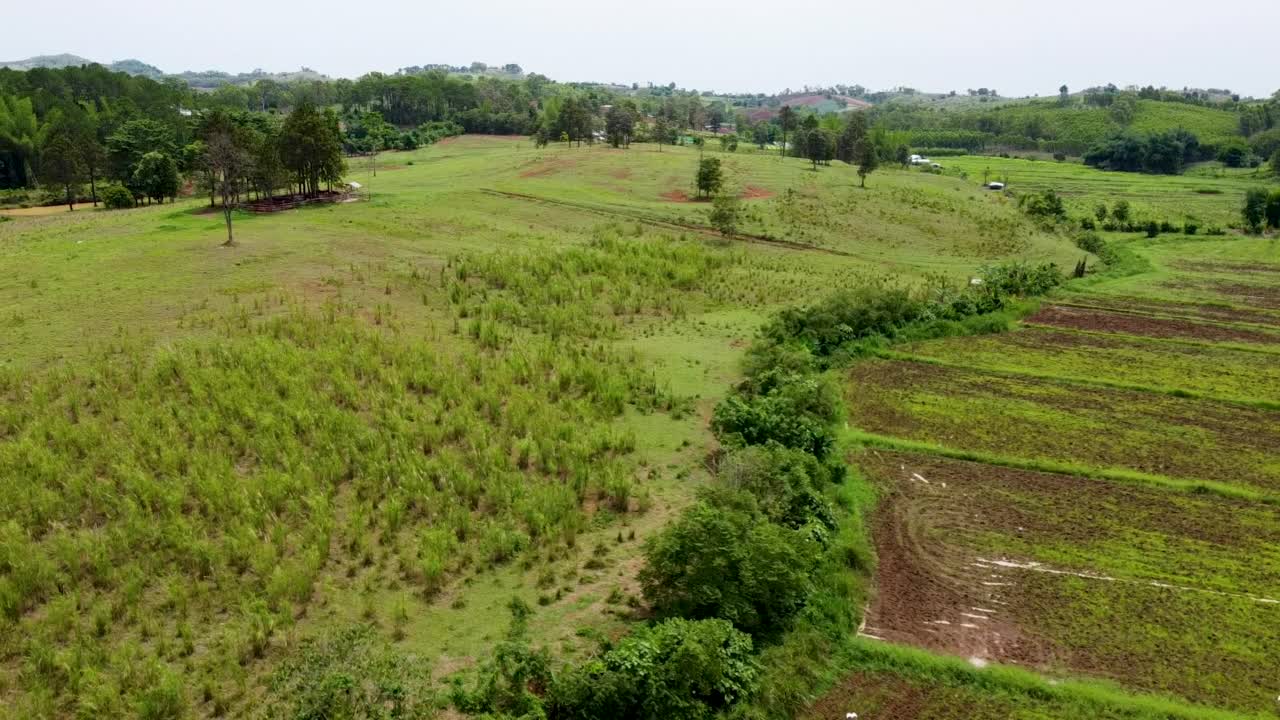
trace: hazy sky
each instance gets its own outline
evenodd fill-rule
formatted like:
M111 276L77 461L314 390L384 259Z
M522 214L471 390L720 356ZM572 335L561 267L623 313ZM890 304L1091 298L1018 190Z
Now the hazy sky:
M292 70L304 65L336 77L430 63L513 62L556 79L668 83L705 90L769 92L806 85L859 84L875 89L906 85L936 92L990 86L1005 95L1054 94L1063 82L1076 89L1105 82L1227 88L1259 97L1280 89L1279 0L1236 0L1220 5L1188 0L1073 0L1066 2L1011 0L813 0L712 2L657 0L622 3L576 0L547 3L511 0L224 0L120 7L96 0L63 0L54 7L18 0L1 0L2 61L69 51L101 62L135 57L171 73L183 70Z

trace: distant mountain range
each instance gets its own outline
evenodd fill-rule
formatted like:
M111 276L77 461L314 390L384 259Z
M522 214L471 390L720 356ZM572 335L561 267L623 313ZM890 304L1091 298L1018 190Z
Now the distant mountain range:
M128 59L109 63L98 63L113 71L160 80L170 77L181 79L193 88L213 89L222 85L248 85L262 79L269 79L279 82L292 82L314 80L329 80L327 76L305 67L293 72L272 73L259 69L249 73L232 74L213 70L200 72L190 71L174 74L167 73L156 67L136 59ZM43 55L15 61L0 62L0 67L23 71L39 68L53 69L93 64L97 62L72 54Z

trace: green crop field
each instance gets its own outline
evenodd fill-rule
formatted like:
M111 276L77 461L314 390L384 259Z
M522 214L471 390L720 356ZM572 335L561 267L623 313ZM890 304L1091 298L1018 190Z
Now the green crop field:
M963 173L969 182L1004 181L1010 190L1017 192L1038 192L1051 189L1060 194L1073 217L1091 217L1099 202L1112 207L1117 200L1130 202L1133 218L1141 220L1170 221L1180 227L1188 220L1200 223L1200 233L1212 225L1224 228L1238 222L1240 205L1246 191L1252 187L1274 185L1277 179L1255 170L1223 171L1215 175L1200 175L1193 173L1177 176L1164 176L1105 171L1072 162L967 155L939 159L948 172Z
M761 328L784 309L809 305L838 291L887 286L963 287L1001 262L1104 265L1063 233L1039 227L1008 197L976 186L985 162L1019 189L1057 188L1081 212L1118 192L1144 211L1183 208L1226 226L1249 179L1138 177L1046 162L950 157L967 178L883 167L862 190L854 167L713 150L743 211L734 237L717 233L693 183L700 152L692 147L535 145L526 138L467 135L416 150L352 159L348 177L364 185L360 200L268 214L235 213L236 245L223 248L224 220L199 197L129 210L25 213L0 226L0 718L120 717L311 717L279 708L315 664L346 654L315 643L364 636L388 654L364 669L408 663L431 715L475 714L458 694L510 640L511 598L528 604L527 637L568 677L570 663L595 660L655 616L645 582L646 545L714 491L731 449L713 427ZM1280 308L1268 304L1278 261L1271 241L1234 236L1152 241L1107 234L1140 262L1063 285L1015 332L899 343L835 370L846 388L838 457L849 459L849 477L827 489L847 555L824 581L851 585L807 609L791 635L759 638L761 690L742 705L747 716L770 717L782 705L814 718L854 708L864 717L977 717L1218 717L1275 712L1277 530ZM866 621L861 633L812 650L804 633L841 612ZM788 663L809 653L824 665L790 696ZM962 617L911 615L985 607L995 634ZM1000 597L984 596L979 574L1003 574Z

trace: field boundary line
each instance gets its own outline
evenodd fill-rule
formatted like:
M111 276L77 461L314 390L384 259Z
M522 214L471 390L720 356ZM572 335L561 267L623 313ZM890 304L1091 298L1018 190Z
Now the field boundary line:
M614 218L622 218L672 230L687 232L695 232L719 239L742 240L753 243L786 249L827 254L845 257L858 257L855 254L835 249L749 234L737 234L727 237L708 227L655 218L642 213L608 209L583 203L553 199L521 193L485 188L480 191L492 195L571 208Z
M1120 482L1194 494L1209 494L1227 499L1257 502L1269 505L1280 505L1280 495L1247 487L1232 485L1218 481L1195 478L1177 478L1118 468L1102 468L1078 465L1056 460L1031 459L972 450L959 449L934 443L893 437L847 427L844 432L845 437L863 446L933 455L957 460L1027 471Z
M908 362L952 368L986 374L1028 378L1061 384L1139 392L1181 399L1210 401L1242 406L1267 411L1280 411L1280 401L1256 400L1221 396L1180 388L1155 386L1100 379L1077 378L1055 374L1004 367L979 366L957 361L946 360L885 349L874 351L875 356L888 360Z
M1269 355L1280 355L1280 344L1274 350L1271 345L1251 345L1247 344L1214 342L1189 339L1160 337L1127 333L1112 332L1065 327L1022 320L1021 324L1028 327L1053 331L1074 333L1102 337L1132 339L1162 343L1167 343L1197 347L1205 347L1234 350ZM1276 339L1280 343L1280 336Z
M1188 316L1132 309L1126 309L1102 306L1079 302L1063 301L1050 301L1045 304L1128 315L1138 317L1172 320L1217 326L1231 329L1256 330L1271 333L1277 335L1277 342L1280 342L1280 315L1276 318L1278 325L1240 321L1233 321L1210 319L1197 316ZM1223 309L1230 310L1257 310L1254 308L1248 308L1236 306L1230 306Z

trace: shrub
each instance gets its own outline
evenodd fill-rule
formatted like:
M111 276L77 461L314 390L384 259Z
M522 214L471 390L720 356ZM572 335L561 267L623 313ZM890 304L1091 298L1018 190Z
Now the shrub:
M1265 208L1266 223L1269 228L1280 229L1280 189L1276 189L1271 191L1267 198Z
M675 720L701 720L711 717L753 691L758 671L751 638L722 620L700 620L670 619L624 638L617 647L559 678L547 697L549 716L569 720L593 720L597 718L659 718Z
M1242 138L1232 138L1224 143L1220 148L1218 154L1218 158L1225 166L1233 168L1239 168L1247 166L1252 155L1249 145Z
M804 606L811 587L810 572L817 562L820 547L800 532L766 522L759 514L698 502L661 533L645 542L646 563L638 575L645 597L660 616L700 619L721 618L752 634L775 634L785 629L793 615Z
M1076 235L1075 240L1076 247L1101 257L1106 250L1106 243L1100 236L1093 232L1083 232Z
M1249 189L1246 194L1241 213L1245 228L1249 232L1256 234L1261 232L1267 220L1267 214L1268 194L1266 190L1259 188Z
M1058 221L1066 218L1065 207L1061 199L1053 189L1047 189L1040 193L1020 196L1018 201L1025 211L1030 217L1051 221Z
M696 187L700 196L704 195L709 197L718 193L723 185L723 176L720 158L705 158L700 161L696 176Z
M1198 224L1194 221L1187 220L1189 221L1184 221L1183 228L1183 233L1186 235L1196 235L1199 228Z
M117 184L112 184L103 188L100 192L100 198L105 208L111 210L132 208L134 205L134 199L132 194L128 189L121 185Z
M820 491L829 483L843 479L844 464L837 462L823 464L810 454L771 443L766 445L741 448L730 451L719 462L717 477L724 486L735 491L749 493L761 513L772 522L795 530L816 523L828 530L836 529L835 513Z
M1080 223L1082 230L1091 231L1096 230L1096 224L1093 218L1089 217L1082 217Z
M712 427L720 440L728 445L737 447L775 442L785 447L800 449L822 459L834 448L837 438L832 424L840 417L842 404L838 388L831 379L813 375L799 375L770 372L761 378L748 381L718 405L713 414Z
M741 213L741 205L737 198L729 194L720 194L713 199L713 207L709 214L709 220L712 226L724 236L730 236L735 235Z

